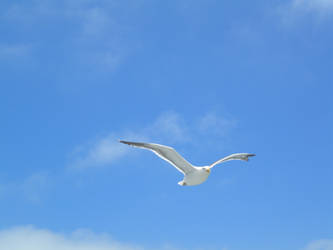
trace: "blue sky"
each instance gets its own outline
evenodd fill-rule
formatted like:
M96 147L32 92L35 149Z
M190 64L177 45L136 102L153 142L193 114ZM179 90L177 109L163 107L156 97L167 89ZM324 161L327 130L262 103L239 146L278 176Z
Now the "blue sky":
M190 0L154 1L150 0L96 1L84 0L4 1L0 3L0 46L1 90L0 94L1 138L0 200L1 204L0 244L4 249L27 250L130 250L134 249L181 250L282 250L333 250L333 160L331 156L333 149L333 70L333 0L244 1ZM215 168L206 183L195 187L181 187L176 184L183 176L166 162L149 152L119 144L118 139L149 141L172 146L194 165L207 165L231 153L248 152L258 154L249 162L228 162Z

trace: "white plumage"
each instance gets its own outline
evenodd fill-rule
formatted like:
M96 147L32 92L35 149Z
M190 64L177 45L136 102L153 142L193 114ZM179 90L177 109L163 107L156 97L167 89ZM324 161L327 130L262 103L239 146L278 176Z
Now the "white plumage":
M171 164L177 169L184 174L184 179L177 184L184 186L189 186L198 185L204 182L208 177L211 171L211 168L220 163L232 160L239 160L248 161L250 157L255 156L255 154L243 153L238 153L230 155L219 160L208 166L198 167L193 165L188 162L178 153L171 147L166 146L158 144L138 142L132 142L120 140L120 142L129 145L150 150L160 157L165 160Z

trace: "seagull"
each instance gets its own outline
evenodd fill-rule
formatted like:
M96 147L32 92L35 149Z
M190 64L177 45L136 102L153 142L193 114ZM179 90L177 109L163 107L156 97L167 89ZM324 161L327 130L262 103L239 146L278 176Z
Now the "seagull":
M135 142L120 140L119 142L132 146L146 149L150 150L158 156L168 162L175 167L175 168L185 175L182 181L177 183L181 186L193 186L198 185L206 181L213 167L220 163L232 160L239 160L248 161L250 156L251 157L255 156L255 154L245 153L238 153L232 154L221 159L215 162L208 166L204 166L200 167L194 166L184 159L174 148L167 146L153 143Z

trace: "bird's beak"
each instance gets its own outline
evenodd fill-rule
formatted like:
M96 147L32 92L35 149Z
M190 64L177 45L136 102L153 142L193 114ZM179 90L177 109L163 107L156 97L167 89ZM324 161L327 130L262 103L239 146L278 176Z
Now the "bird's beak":
M209 167L208 169L207 167L206 172L210 173L211 171Z

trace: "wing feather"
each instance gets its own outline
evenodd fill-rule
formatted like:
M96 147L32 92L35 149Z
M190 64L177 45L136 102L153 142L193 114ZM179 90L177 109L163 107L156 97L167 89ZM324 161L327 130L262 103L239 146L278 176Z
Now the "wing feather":
M218 164L220 164L220 163L232 160L241 160L246 161L250 160L247 158L255 156L255 154L245 153L235 153L237 154L232 154L219 160L215 162L209 166L211 168Z
M129 145L150 150L156 154L158 156L168 162L172 165L178 170L184 174L187 174L191 172L196 168L193 166L182 157L176 150L171 147L166 146L158 144L149 143L137 142L132 142L120 140L120 142Z

